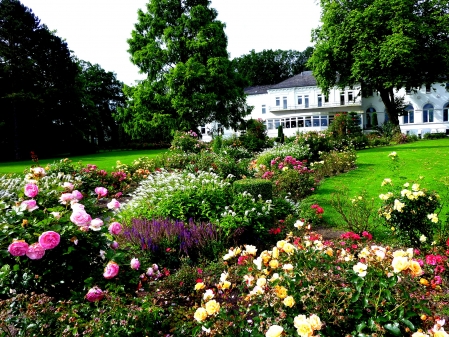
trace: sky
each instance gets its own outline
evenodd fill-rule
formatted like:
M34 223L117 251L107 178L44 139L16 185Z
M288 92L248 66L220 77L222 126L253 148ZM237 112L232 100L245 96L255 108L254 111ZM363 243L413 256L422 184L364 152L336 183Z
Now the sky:
M52 31L56 30L56 35L66 40L69 48L78 58L93 64L98 63L103 69L116 73L119 80L129 85L134 85L135 81L144 77L129 59L127 39L131 38L131 33L137 20L137 12L139 8L146 11L147 0L20 0L24 5L32 9L33 13ZM317 0L212 0L211 6L218 11L218 19L226 24L225 32L228 38L228 48L231 58L237 57L248 53L253 49L257 52L267 49L297 50L302 51L311 45L311 30L319 26L320 14L320 8Z

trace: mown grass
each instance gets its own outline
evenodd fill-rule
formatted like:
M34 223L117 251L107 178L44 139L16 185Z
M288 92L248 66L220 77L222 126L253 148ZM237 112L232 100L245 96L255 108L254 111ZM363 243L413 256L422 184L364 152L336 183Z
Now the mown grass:
M144 150L122 151L112 151L102 152L81 156L68 157L74 162L81 162L84 164L95 164L99 168L110 172L116 165L117 160L119 160L125 164L131 164L136 159L140 157L155 157L167 152L167 149L156 149L154 150ZM26 161L8 162L0 162L0 174L18 173L22 173L30 167L33 163L31 159ZM58 158L52 158L39 160L40 165L44 166L64 158L63 156Z
M325 223L335 227L343 227L344 223L339 215L332 207L330 201L331 195L343 186L348 188L350 197L355 197L365 190L369 198L374 198L378 210L382 203L379 198L379 194L388 192L388 186L380 187L383 179L388 178L392 179L394 184L402 184L406 182L417 182L424 188L437 191L440 195L443 206L439 217L446 223L446 215L449 211L447 202L448 190L443 182L445 177L449 177L449 139L439 139L437 140L424 140L406 144L368 149L358 151L357 169L344 174L325 179L312 197L318 201L325 210L323 217ZM399 155L399 168L395 174L392 169L392 159L387 156L394 151Z

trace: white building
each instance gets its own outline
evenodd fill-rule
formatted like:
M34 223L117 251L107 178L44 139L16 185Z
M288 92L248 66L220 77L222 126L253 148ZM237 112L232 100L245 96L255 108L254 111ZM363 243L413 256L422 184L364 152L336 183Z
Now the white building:
M381 98L377 94L366 98L361 96L360 85L342 90L335 88L329 91L329 95L325 96L317 85L311 71L306 71L274 85L252 87L244 89L247 95L247 105L255 107L247 118L262 119L266 125L269 137L277 137L279 125L283 125L283 131L286 136L292 136L299 132L326 130L336 114L342 112L356 112L360 118L360 126L364 129L369 129L372 122L372 113L376 112L379 125L388 120ZM404 98L407 105L408 114L399 118L402 132L420 135L431 132L446 132L449 128L448 112L449 108L449 83L445 84L437 84L412 90L401 89L396 94ZM210 140L210 131L220 125L208 125L202 127L203 140ZM224 135L229 136L235 133L231 130L225 130Z

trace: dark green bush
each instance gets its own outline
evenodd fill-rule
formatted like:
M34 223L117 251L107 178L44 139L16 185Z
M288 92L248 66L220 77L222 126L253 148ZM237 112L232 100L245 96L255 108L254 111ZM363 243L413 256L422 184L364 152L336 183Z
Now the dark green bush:
M249 193L253 196L256 197L260 195L263 200L272 200L273 194L273 190L271 182L265 179L241 179L243 180L238 180L233 183L234 193L241 193L245 192Z
M447 137L445 133L425 133L423 137L423 139L439 139Z

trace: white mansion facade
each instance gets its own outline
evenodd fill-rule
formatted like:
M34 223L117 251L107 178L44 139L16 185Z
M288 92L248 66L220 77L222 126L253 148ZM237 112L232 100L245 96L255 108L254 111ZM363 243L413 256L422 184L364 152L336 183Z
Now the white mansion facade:
M286 136L292 136L299 132L326 130L336 114L343 112L356 112L360 118L360 126L364 129L370 129L373 111L377 113L378 125L389 119L385 112L385 107L379 96L361 97L360 86L343 90L336 88L330 90L329 95L325 96L318 87L311 71L306 71L275 85L251 87L244 90L247 95L247 105L255 107L247 118L262 119L266 125L269 137L277 137L279 125L283 125L283 131ZM449 108L449 83L426 86L409 91L405 89L399 90L396 94L405 98L407 115L399 117L401 129L403 133L422 135L426 133L446 132L449 128L448 112ZM201 131L206 139L208 128L203 127ZM234 133L230 130L225 130L224 136Z

